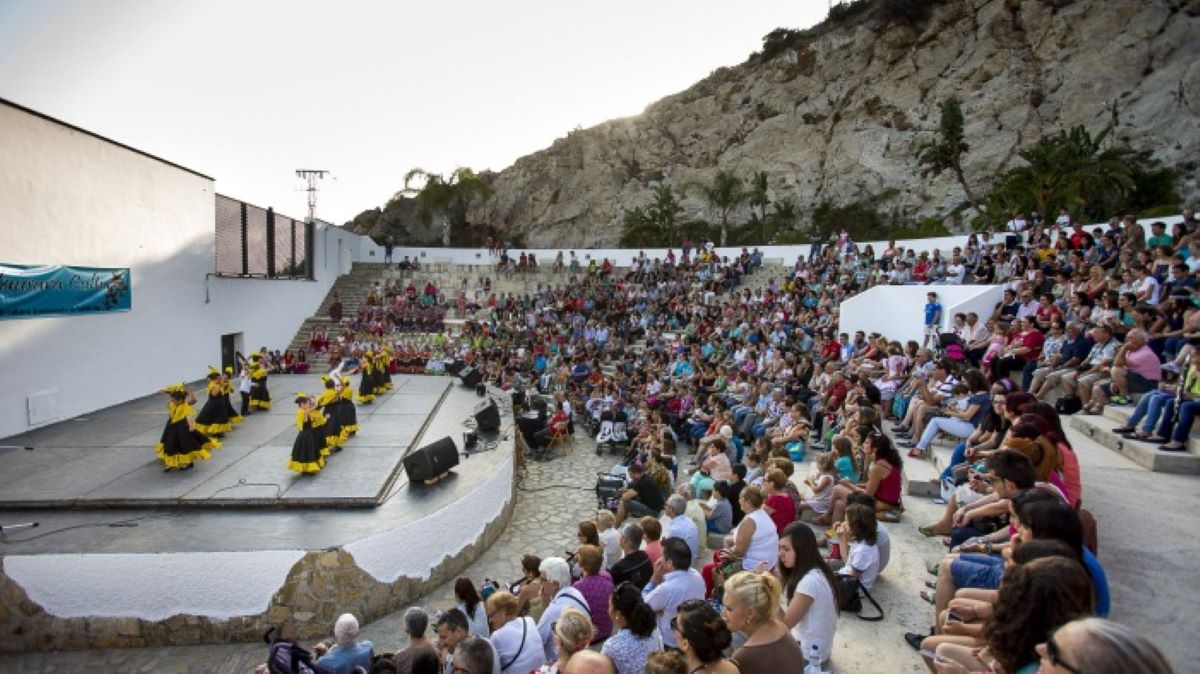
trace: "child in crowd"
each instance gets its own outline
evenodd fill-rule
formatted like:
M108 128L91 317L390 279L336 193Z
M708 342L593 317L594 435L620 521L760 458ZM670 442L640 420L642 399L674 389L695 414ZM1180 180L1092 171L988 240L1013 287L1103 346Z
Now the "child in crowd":
M817 517L824 517L828 513L834 484L839 480L839 473L835 463L836 453L830 452L819 456L815 462L818 470L816 478L811 476L805 479L805 483L812 490L812 497L802 500L796 514L798 519L802 516L805 509L811 509Z
M833 439L832 446L835 457L834 461L839 479L846 479L853 483L860 482L853 444L849 438L843 435L839 435Z
M600 544L604 551L604 568L609 570L622 556L620 544L620 533L614 528L615 518L613 511L602 509L597 511L595 519Z

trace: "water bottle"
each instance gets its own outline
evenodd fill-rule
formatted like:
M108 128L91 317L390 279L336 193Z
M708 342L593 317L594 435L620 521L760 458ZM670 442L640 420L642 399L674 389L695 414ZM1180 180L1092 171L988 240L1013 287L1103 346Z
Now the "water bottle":
M812 644L806 657L806 665L804 670L804 674L823 674L822 664L822 659L819 654L819 648L817 644Z

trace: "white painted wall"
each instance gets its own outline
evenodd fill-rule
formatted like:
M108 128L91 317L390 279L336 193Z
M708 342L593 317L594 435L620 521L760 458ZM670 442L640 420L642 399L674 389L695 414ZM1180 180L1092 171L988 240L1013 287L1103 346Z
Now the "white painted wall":
M168 553L162 554L63 554L6 556L3 571L49 614L60 618L81 617L132 617L159 622L177 614L199 615L222 619L264 613L269 607L271 598L283 585L292 567L307 553L303 550L262 550L247 552Z
M876 286L840 304L839 332L851 334L859 329L867 333L876 332L898 341L915 340L922 344L924 332L924 307L927 301L926 294L931 291L937 292L943 308L943 329L948 330L954 313L975 311L984 321L990 315L995 305L1002 297L1003 285L906 285L902 286Z
M285 348L304 319L313 313L340 271L337 256L326 256L324 248L341 240L350 260L357 256L361 237L330 226L315 232L315 281L214 278L214 230L215 202L214 181L73 128L0 102L0 260L7 263L131 267L133 311L126 313L0 321L0 438L27 430L27 398L34 392L49 391L58 415L46 421L69 418L156 391L168 383L202 378L208 366L220 364L220 335L244 332L246 348Z

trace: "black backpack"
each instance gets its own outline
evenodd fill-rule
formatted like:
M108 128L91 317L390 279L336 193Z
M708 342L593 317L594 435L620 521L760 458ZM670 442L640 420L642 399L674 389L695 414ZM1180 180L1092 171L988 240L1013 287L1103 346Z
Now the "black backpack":
M335 674L335 670L316 664L312 653L295 642L273 637L276 628L272 627L264 635L264 640L269 646L269 654L267 660L268 671L272 674Z
M1056 411L1060 414L1067 415L1071 415L1079 412L1082 408L1082 401L1080 397L1073 395L1069 395L1060 398L1056 401L1055 406Z
M858 578L846 575L838 575L838 598L840 611L853 613L863 620L868 621L881 621L884 617L884 611L879 604L862 585ZM863 607L862 598L867 599L878 612L877 616L870 617L861 615Z

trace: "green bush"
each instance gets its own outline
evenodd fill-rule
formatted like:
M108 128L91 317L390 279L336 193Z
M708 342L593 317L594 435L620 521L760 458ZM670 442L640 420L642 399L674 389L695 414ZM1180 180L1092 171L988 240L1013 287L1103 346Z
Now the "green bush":
M875 0L849 0L834 4L830 7L826 21L833 24L842 22L870 8Z

